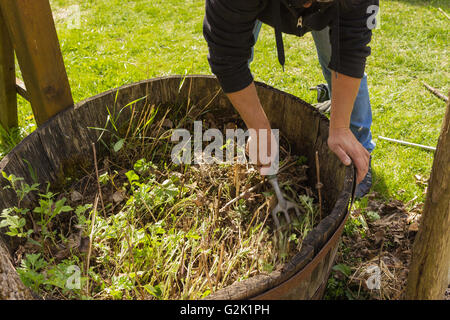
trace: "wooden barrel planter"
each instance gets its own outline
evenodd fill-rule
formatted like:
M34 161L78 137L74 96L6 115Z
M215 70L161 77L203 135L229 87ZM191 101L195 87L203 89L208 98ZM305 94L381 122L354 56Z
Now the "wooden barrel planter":
M279 129L290 142L296 154L306 156L309 162L308 177L310 186L316 186L315 151L319 151L320 165L320 177L323 184L322 197L323 219L305 238L300 251L280 269L267 275L259 275L236 283L212 294L207 299L320 299L323 295L338 247L338 243L348 214L348 209L354 186L354 167L344 167L338 159L327 147L328 127L328 120L307 103L296 97L261 83L257 83L258 93L273 128ZM33 183L33 177L43 186L46 182L55 183L63 170L64 166L93 158L92 142L96 142L101 132L88 127L101 127L105 125L108 114L106 107L116 105L118 109L132 101L146 97L135 104L137 108L149 103L162 106L188 100L194 103L213 103L223 109L235 112L232 106L222 91L215 77L209 76L171 76L152 79L114 89L88 99L60 113L45 123L16 146L0 163L0 170L24 178L27 183ZM15 299L32 298L21 282L12 265L10 254L16 245L11 238L4 234L4 230L0 230L0 299ZM2 188L9 183L4 179L0 179L0 212L4 209L15 205L17 201L15 194L10 190ZM33 204L38 200L31 195L23 200ZM130 121L131 114L121 116L123 121ZM27 163L32 164L35 173L33 175Z

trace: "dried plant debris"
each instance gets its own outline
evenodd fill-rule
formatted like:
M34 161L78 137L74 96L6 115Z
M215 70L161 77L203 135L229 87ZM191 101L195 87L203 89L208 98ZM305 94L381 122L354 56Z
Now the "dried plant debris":
M400 201L394 200L387 202L380 200L374 191L370 196L366 208L353 211L346 225L337 257L337 266L330 279L327 292L328 298L336 298L336 294L349 299L403 299L408 273L412 247L420 222L422 205L416 205L409 207ZM339 288L339 281L346 284ZM339 289L343 289L338 293Z
M24 283L46 299L92 298L97 299L198 299L238 281L279 268L301 249L303 237L318 224L316 197L307 184L306 158L296 156L285 139L281 136L280 167L279 182L286 196L300 206L304 214L281 232L275 232L270 212L276 201L269 184L265 183L254 166L247 164L174 164L170 158L173 143L169 140L175 128L185 128L193 132L193 120L201 120L205 128L245 128L236 114L228 115L215 110L186 105L163 112L153 105L137 111L130 105L133 120L120 125L120 118L111 115L98 144L97 173L93 165L66 169L69 173L58 186L48 186L46 191L40 193L39 205L35 208L22 208L20 203L0 217L2 225L14 231L23 241L15 253L16 267ZM3 221L17 219L21 221L14 226ZM9 177L17 192L21 192L19 186Z

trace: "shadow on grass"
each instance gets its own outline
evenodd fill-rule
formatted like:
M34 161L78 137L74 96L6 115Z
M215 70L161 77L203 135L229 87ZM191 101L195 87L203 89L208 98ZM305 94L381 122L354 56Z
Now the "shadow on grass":
M375 191L378 195L380 197L384 200L388 200L392 198L393 197L393 193L388 187L385 180L385 176L382 172L376 171L372 166L372 191Z

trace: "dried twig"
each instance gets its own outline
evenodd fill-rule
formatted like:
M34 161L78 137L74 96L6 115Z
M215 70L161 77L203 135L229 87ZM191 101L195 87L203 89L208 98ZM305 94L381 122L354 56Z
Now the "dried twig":
M224 246L225 245L224 242L222 242L220 250L218 265L217 269L216 278L216 287L217 289L221 276L221 269L223 260Z
M317 180L316 189L318 190L319 204L319 208L320 220L322 220L322 201L321 190L323 186L323 185L320 180L320 165L319 160L318 151L316 151L315 156L316 168L316 172Z
M270 199L266 200L261 206L256 209L250 222L248 225L246 230L244 234L248 234L247 233L252 225L256 217L259 213L262 208L270 203Z
M450 16L444 11L439 7L438 9L446 18L450 20Z
M98 169L96 152L95 143L92 143L92 146L94 158L94 162L96 177L97 178L98 192L101 202L103 213L106 219L106 213L102 195L101 187L100 185Z
M238 201L244 197L249 193L254 191L266 182L265 181L264 179L257 184L250 188L244 191L233 199L231 200L222 207L219 211L219 213L221 213L225 211L229 206ZM278 173L280 173L284 171L296 163L296 161L294 161L291 163L286 165L279 170Z
M94 205L92 213L91 226L91 230L89 238L89 245L86 260L86 280L87 278L86 287L86 294L88 297L89 293L89 279L88 275L90 264L90 259L92 251L92 245L94 230L95 221L98 203L99 195L97 194L95 198Z
M209 272L210 272L208 266L207 262L207 258L205 253L204 251L201 255L201 259L203 260L202 265L203 263L203 271L204 271L207 278L207 281L211 291L213 291L213 286L211 278Z
M440 99L444 101L448 102L448 97L447 97L437 89L432 87L426 83L424 82L421 83L432 93Z
M254 191L262 185L264 184L265 180L262 180L257 184L243 192L239 195L224 205L219 211L219 213L221 213L225 211L229 206L241 199L249 193Z

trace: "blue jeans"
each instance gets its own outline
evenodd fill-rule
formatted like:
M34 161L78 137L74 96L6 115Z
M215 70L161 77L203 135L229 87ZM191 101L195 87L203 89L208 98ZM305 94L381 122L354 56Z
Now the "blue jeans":
M367 81L367 74L364 74L360 86L359 91L356 98L351 116L350 125L351 130L359 142L371 153L375 147L375 143L372 139L371 127L372 123L372 113ZM327 27L320 31L313 31L312 34L316 47L319 62L321 66L324 77L328 85L329 90L331 91L331 70L327 67L331 59L331 47L329 35L329 28ZM257 20L253 32L256 43L261 27L262 23ZM254 52L252 47L252 54L249 63L254 60L253 59Z

